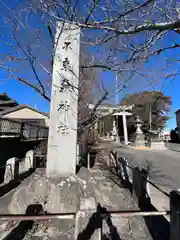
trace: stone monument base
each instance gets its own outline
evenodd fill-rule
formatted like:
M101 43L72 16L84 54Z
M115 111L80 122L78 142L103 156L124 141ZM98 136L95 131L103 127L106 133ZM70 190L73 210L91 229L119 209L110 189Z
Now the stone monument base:
M28 229L24 239L41 240L64 240L84 240L88 239L95 240L99 240L101 235L106 233L113 238L113 234L118 239L132 239L132 234L138 238L136 239L149 239L146 226L143 218L131 217L126 218L115 215L110 216L109 221L103 221L103 227L101 233L101 224L98 203L100 203L101 211L106 208L108 211L120 210L124 211L131 210L139 210L138 206L127 189L114 183L118 180L107 168L105 163L104 167L96 168L95 171L89 171L85 168L81 168L77 176L62 176L52 179L45 177L45 171L38 170L20 184L18 188L8 196L2 202L7 202L9 211L8 213L6 208L4 213L21 214L25 213L28 206L32 204L40 204L43 208L43 210L52 213L68 213L75 212L77 216L60 219L37 221L33 223L29 221L25 223L29 224L33 224L32 228ZM22 237L22 226L27 225L22 222L14 222L16 223L14 234L17 239L17 228L19 227ZM4 227L4 222L0 225L0 229L8 227L8 232L4 229L8 235L11 224L9 224ZM1 230L0 239L5 239L6 237ZM108 158L109 154L104 152L102 156ZM11 232L14 228L12 225Z
M88 171L85 172L86 176L82 178L82 179L74 175L70 176L62 176L58 177L54 176L53 178L47 178L45 174L45 170L39 169L27 179L23 181L13 194L11 201L8 207L8 212L11 214L28 214L27 210L30 206L35 208L41 207L41 213L67 213L71 214L68 217L64 215L64 219L55 219L46 221L38 222L38 228L34 237L40 237L43 233L44 238L47 233L47 239L77 239L78 235L82 232L91 217L92 214L96 212L97 204L96 200L92 195L93 187L88 187L91 186L91 182L83 179L83 178L88 177ZM92 240L97 240L99 235L99 229L93 233ZM90 213L88 212L90 209Z
M142 133L137 134L139 133L135 133L135 138L133 139L135 139L134 143L135 147L143 146L144 148L145 144L145 141L144 134Z
M151 149L160 150L167 150L166 146L165 148L165 143L162 141L151 141Z
M78 199L80 199L81 190L81 186L77 180L74 176L64 176L56 178L51 179L46 177L44 169L40 169L33 174L27 179L22 182L13 195L11 202L9 206L9 212L12 214L25 214L28 206L33 204L33 205L38 203L42 205L44 211L50 213L67 213L76 212L79 204Z

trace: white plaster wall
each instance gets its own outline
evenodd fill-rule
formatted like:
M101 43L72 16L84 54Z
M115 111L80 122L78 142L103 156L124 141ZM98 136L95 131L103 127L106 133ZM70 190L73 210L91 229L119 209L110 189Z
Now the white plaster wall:
M28 108L25 108L18 110L7 114L3 116L6 118L22 119L44 119L47 126L49 125L49 118L46 116L42 114L32 110Z

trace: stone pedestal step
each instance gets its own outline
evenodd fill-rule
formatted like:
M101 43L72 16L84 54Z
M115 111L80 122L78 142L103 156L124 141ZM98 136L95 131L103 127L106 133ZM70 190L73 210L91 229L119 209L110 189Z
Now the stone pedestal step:
M151 239L144 221L142 217L127 218L111 217L106 210L137 210L138 208L131 195L128 190L116 184L116 180L112 174L106 170L97 170L92 172L85 169L81 169L77 176L62 177L57 179L50 179L40 172L36 172L23 182L21 184L16 190L11 197L11 201L8 203L8 209L10 214L25 214L28 205L38 203L42 205L43 210L51 213L64 212L76 212L76 216L72 219L60 219L49 221L36 221L36 223L28 222L12 223L16 225L8 226L9 223L0 222L0 239L27 240L31 239L36 240L84 240L88 239L95 240L100 240L100 234L110 233L110 228L120 238L129 240L142 239L152 240ZM110 219L108 224L104 219L103 222L103 228L100 227L102 222L99 213L99 209L106 211ZM24 234L24 236L17 238L18 234ZM10 236L11 238L6 238Z
M0 224L0 239L6 239L21 240L19 239L28 240L59 240L57 239L66 240L72 240L76 238L74 238L75 228L75 219L71 220L63 220L41 221L37 221L33 223L32 221L22 221L18 223L16 222L5 222Z

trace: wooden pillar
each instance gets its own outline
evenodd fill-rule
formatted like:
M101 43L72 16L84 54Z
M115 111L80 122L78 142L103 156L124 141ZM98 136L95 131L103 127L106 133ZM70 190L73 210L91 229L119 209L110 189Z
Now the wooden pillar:
M133 195L138 201L141 196L141 173L139 168L138 167L134 167L136 168L133 168Z

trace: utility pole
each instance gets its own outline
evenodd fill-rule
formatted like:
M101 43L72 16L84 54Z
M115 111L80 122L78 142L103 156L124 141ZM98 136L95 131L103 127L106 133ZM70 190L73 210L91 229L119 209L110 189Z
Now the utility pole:
M117 108L119 103L118 102L118 73L116 73L116 108ZM116 126L117 138L118 140L118 133L119 135L118 126L118 114L116 117Z
M149 128L151 132L152 129L152 106L150 104L149 111Z
M116 72L116 101L115 99L116 103L116 108L118 104L118 74Z

